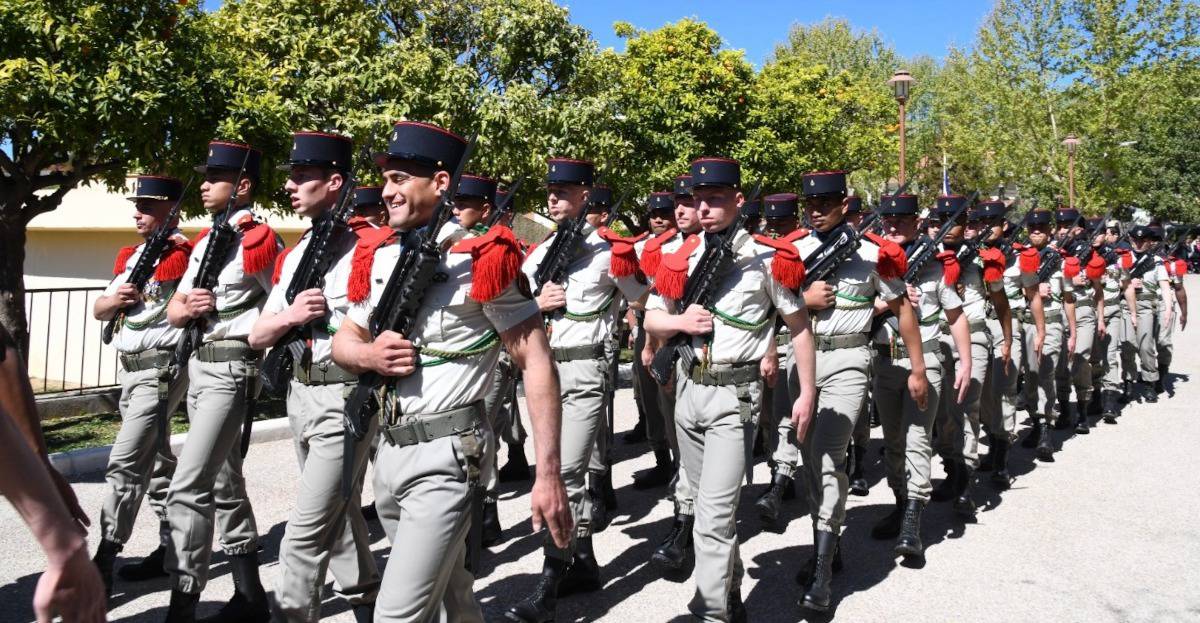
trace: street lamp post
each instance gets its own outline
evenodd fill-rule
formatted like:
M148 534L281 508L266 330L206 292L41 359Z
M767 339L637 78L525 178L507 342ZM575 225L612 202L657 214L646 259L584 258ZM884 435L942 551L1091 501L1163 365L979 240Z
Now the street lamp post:
M1065 145L1068 151L1069 161L1069 207L1073 209L1074 205L1075 192L1074 187L1074 170L1075 154L1077 149L1081 142L1081 140L1073 134L1069 134L1063 141L1063 145Z
M909 90L913 79L909 72L904 70L900 70L895 72L887 84L893 88L895 98L899 105L899 139L900 157L898 183L902 187L906 181L906 104L909 94Z

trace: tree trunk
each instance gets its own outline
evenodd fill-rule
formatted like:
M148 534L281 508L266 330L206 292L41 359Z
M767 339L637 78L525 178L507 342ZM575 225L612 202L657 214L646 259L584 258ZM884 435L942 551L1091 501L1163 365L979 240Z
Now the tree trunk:
M25 198L11 195L4 198L4 203L0 205L0 323L17 342L17 347L22 357L28 358L29 332L24 306L24 285L23 281L26 237L25 223L21 211Z

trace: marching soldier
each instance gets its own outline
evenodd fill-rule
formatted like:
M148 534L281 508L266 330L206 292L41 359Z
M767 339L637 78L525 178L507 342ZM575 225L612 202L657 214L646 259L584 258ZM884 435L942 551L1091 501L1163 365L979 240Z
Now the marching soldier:
M943 398L939 403L937 446L942 456L947 459L946 487L934 489L930 497L935 501L954 500L954 510L965 516L974 517L976 508L971 496L975 470L979 465L978 445L980 434L980 406L983 388L992 362L992 339L987 328L987 309L989 302L996 313L1002 333L996 359L1006 366L1011 362L1012 316L1001 280L1004 267L1003 255L997 251L985 251L979 256L959 265L958 287L963 303L962 312L966 316L970 332L971 368L970 386L963 402ZM996 206L985 203L978 209L962 213L955 225L948 230L943 242L946 249L959 253L966 240L966 223L973 217L977 221L980 217L980 209L993 209L1003 213L1003 205ZM939 197L931 221L931 227L938 227L955 212L963 197ZM943 377L951 375L958 354L947 326L943 326L942 353L948 356L943 366ZM942 395L949 396L949 378L944 379Z
M737 219L741 202L739 163L721 158L700 158L691 164L693 191L705 234L689 238L678 251L664 258L655 283L658 294L649 298L646 329L664 342L681 333L692 337L675 370L676 396L676 427L683 463L696 495L695 547L697 592L692 604L693 613L707 621L746 621L740 595L742 568L738 552L735 516L745 466L745 449L753 440L754 422L751 410L751 394L758 390L761 361L772 338L771 327L778 312L791 331L802 390L791 411L802 434L810 424L815 392L813 344L807 314L794 291L803 275L803 265L791 243L759 244L740 231L731 236L733 266L718 281L711 310L695 305L683 310L670 310L668 301L679 301L684 285L708 245L716 244ZM789 253L794 282L785 284L772 263L783 261L776 253Z
M257 369L261 353L251 348L246 339L271 289L272 266L282 246L277 236L251 209L251 197L259 182L261 153L248 145L213 140L209 146L207 163L196 168L206 176L200 192L205 209L215 217L225 210L230 197L235 198L226 222L234 231L234 244L225 258L214 258L219 274L215 292L195 287L198 270L212 236L208 231L197 240L187 268L168 306L167 317L172 326L183 327L193 320L203 324L203 340L188 362L188 410L191 426L170 486L167 505L172 544L165 562L173 587L167 621L190 621L207 580L216 503L230 511L233 528L223 531L222 548L230 559L236 594L213 619L221 621L266 621L269 617L268 602L259 578L258 535L252 508L246 495L240 448L253 415L251 407L258 392ZM238 178L244 162L245 175Z
M320 619L321 595L326 567L335 578L338 594L350 603L357 621L370 621L380 578L370 546L370 538L359 504L360 481L369 455L370 442L357 443L352 456L345 456L344 397L358 376L332 362L332 337L352 303L364 300L369 292L370 262L376 247L383 243L391 232L356 219L353 230L328 241L337 259L326 273L323 287L301 290L290 303L285 297L313 240L312 229L280 260L277 282L248 338L252 349L288 348L278 341L295 328L308 328L309 334L303 358L293 363L293 376L286 389L287 411L301 468L299 494L290 511L280 550L281 578L275 589L279 619L309 623ZM296 132L289 161L279 168L290 171L284 188L297 215L311 219L315 227L331 215L352 166L353 144L348 137L318 132ZM343 463L350 461L355 492L348 498L342 496Z
M1170 309L1172 318L1178 318L1181 331L1186 327L1187 313L1187 297L1184 285L1183 278L1187 273L1187 262L1172 255L1166 255L1164 265L1167 271L1176 304ZM1173 356L1173 344L1174 322L1166 323L1164 313L1164 324L1160 327L1158 335L1158 351L1160 386L1169 378L1169 371Z
M1130 309L1137 309L1133 291L1128 288L1129 280L1128 268L1133 263L1128 250L1115 246L1120 236L1119 224L1115 222L1106 223L1095 244L1094 253L1104 259L1106 265L1102 283L1104 302L1104 314L1102 320L1105 330L1099 333L1099 343L1093 348L1093 362L1103 370L1097 381L1099 386L1101 414L1107 424L1116 424L1121 408L1121 399L1127 375L1137 371L1126 363L1129 358L1127 345L1133 340L1125 333Z
M1104 316L1104 296L1100 280L1104 274L1104 259L1094 255L1087 257L1089 263L1083 267L1081 258L1064 257L1064 286L1071 291L1074 299L1077 331L1073 353L1061 351L1055 375L1057 399L1059 406L1059 419L1055 428L1063 430L1071 427L1072 421L1069 410L1071 389L1074 386L1076 402L1074 429L1076 434L1088 434L1088 406L1091 402L1092 384L1091 352L1098 333L1105 331L1107 327L1096 320ZM1055 216L1059 224L1058 239L1059 248L1065 254L1068 250L1065 244L1087 233L1083 225L1063 226L1081 222L1078 210L1071 208L1060 208Z
M632 245L621 243L629 252L614 253L613 245L619 238L607 230L588 225L584 230L587 236L571 262L565 283L534 283L536 272L557 234L536 247L525 259L522 268L535 290L540 289L536 305L549 317L548 331L560 381L563 417L561 474L569 495L574 532L569 544L546 540L543 573L533 592L506 613L511 621L543 621L553 619L557 596L596 590L603 584L592 544L594 504L587 492L586 478L594 446L605 428L607 390L612 382L605 346L616 327L620 295L632 302L639 302L648 288L640 273ZM594 180L594 166L591 162L561 158L548 159L547 193L549 214L561 226L576 218L584 218ZM526 379L527 389L534 382Z
M941 333L941 318L944 313L957 352L958 366L952 385L954 393L940 398L962 404L970 388L973 362L969 322L957 290L959 268L954 252L943 251L927 261L914 278L907 282L908 298L916 312L920 343L918 349L912 349L909 341L900 339L903 329L895 319L886 318L875 332L873 345L877 355L872 395L879 413L884 435L888 485L895 494L896 508L872 528L871 537L878 539L896 538L895 553L920 558L924 553L921 531L922 512L929 499L932 450L931 435L938 407L943 371L939 356ZM910 194L884 197L880 210L885 240L904 247L912 247L918 235L918 199ZM929 387L925 400L920 402L909 394L910 377L922 368ZM965 197L939 197L940 214L950 215L964 202ZM886 314L887 302L878 301L873 305L877 314Z
M790 348L791 336L785 323L777 322L776 331L760 369L765 384L759 424L765 433L771 455L772 479L755 504L761 519L769 526L778 527L779 514L782 502L795 497L794 479L800 452L791 418L791 409L800 388L794 358ZM792 193L783 193L763 197L763 235L788 244L809 234L799 227L799 197ZM780 360L785 364L779 368Z
M524 450L525 441L528 435L523 425L517 402L517 384L519 372L506 352L502 352L494 382L501 381L508 387L507 395L499 393L503 402L494 410L498 430L508 449L508 461L498 471L499 482L517 482L530 480L530 468ZM508 210L506 214L501 216L498 222L512 229L514 210ZM495 206L504 203L512 189L505 190L497 188ZM526 252L522 246L522 253Z
M534 530L548 524L552 541L566 547L570 530L563 487L558 475L558 387L538 310L518 276L519 249L509 229L497 226L486 235L453 242L458 226L431 233L450 251L441 258L409 335L385 331L373 338L367 327L374 308L403 249L405 240L420 228L427 226L466 149L466 141L440 127L418 122L397 122L385 153L376 156L385 180L384 199L389 209L389 225L400 233L400 243L385 245L374 254L370 298L352 306L334 336L333 362L352 373L374 372L390 379L381 396L381 442L376 459L374 488L381 521L393 548L376 603L375 621L483 621L471 589L472 578L463 565L473 489L478 485L484 403L502 343L524 374L534 433L538 472L531 503Z
M1040 354L1032 341L1036 331L1029 323L1025 322L1024 333L1025 372L1024 383L1025 402L1033 423L1030 431L1022 442L1023 447L1034 448L1038 460L1053 461L1054 445L1051 431L1060 412L1057 400L1054 371L1064 351L1069 358L1074 353L1077 335L1074 294L1066 287L1063 266L1049 273L1040 267L1048 254L1060 251L1049 245L1054 229L1054 214L1047 210L1034 210L1029 216L1027 223L1030 246L1039 253L1038 286L1041 297L1045 323L1045 337Z
M118 573L123 579L142 580L164 575L163 563L171 532L166 513L166 491L177 461L170 447L170 418L187 388L187 374L171 361L179 330L168 325L164 311L187 265L191 245L177 228L178 218L166 223L173 206L185 191L179 179L149 175L137 176L131 201L135 202L134 224L139 235L148 240L161 226L170 232L170 238L143 292L129 280L145 249L146 243L121 248L115 261L114 278L94 304L93 315L97 320L117 322L112 344L120 355L121 412L122 424L110 454L105 475L106 492L100 515L101 540L94 560L110 597L112 592L114 561L129 537L143 498L147 497L160 522L160 546L138 564L122 567Z
M1156 331L1161 331L1161 326L1173 324L1174 292L1164 262L1155 255L1154 247L1161 239L1161 232L1152 227L1139 225L1131 229L1132 256L1133 270L1129 287L1133 289L1136 299L1134 328L1141 381L1143 385L1140 395L1146 402L1157 403L1157 394L1163 390L1160 372Z
M803 606L820 611L828 610L832 600L831 585L833 572L841 570L839 536L844 522L848 480L842 464L867 390L870 356L869 335L876 297L883 299L899 320L900 335L915 360L907 384L915 404L926 407L929 389L924 367L917 321L902 279L906 264L903 249L871 233L856 249L826 280L816 281L805 291L804 299L812 314L816 348L817 409L809 431L797 430L813 525L815 553L797 579L805 588ZM803 178L805 209L814 234L799 240L800 257L807 257L844 222L848 204L844 171L806 174Z

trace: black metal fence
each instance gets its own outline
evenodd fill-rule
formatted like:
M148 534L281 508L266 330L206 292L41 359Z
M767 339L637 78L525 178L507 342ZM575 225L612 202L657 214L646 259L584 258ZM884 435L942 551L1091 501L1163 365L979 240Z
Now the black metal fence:
M92 316L93 304L105 288L104 287L35 288L26 290L25 309L30 331L30 344L27 365L34 393L68 392L79 393L98 388L110 387L117 384L118 355L116 349L102 343L101 335L103 324Z

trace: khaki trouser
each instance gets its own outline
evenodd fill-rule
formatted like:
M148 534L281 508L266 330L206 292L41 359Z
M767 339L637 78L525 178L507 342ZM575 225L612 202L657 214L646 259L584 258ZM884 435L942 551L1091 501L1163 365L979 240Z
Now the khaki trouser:
M1157 345L1158 365L1158 369L1162 374L1169 368L1173 358L1173 328L1177 321L1178 317L1178 310L1177 307L1173 310L1171 325L1163 325L1161 314L1158 319Z
M800 387L793 354L790 345L779 347L782 352L781 365L775 386L768 391L763 392L763 407L759 422L765 433L776 474L792 478L796 472L800 456L799 443L796 439L794 426L791 419L791 413L794 400L799 395Z
M814 417L806 439L801 443L802 471L806 480L810 511L814 516L814 522L818 530L839 534L845 518L845 507L848 491L848 478L843 469L847 447L859 415L868 385L868 369L871 357L869 346L858 347L816 352L816 381L817 393Z
M982 392L980 419L987 427L990 435L1005 438L1011 443L1016 438L1016 407L1017 385L1023 358L1024 339L1023 335L1024 327L1014 314L1012 321L1012 342L1010 352L1010 360L1006 366L1002 356L1002 350L1004 337L1000 320L990 317L986 320L991 342L991 357Z
M1106 303L1104 320L1106 331L1105 336L1099 338L1093 349L1092 361L1102 371L1100 384L1103 390L1117 392L1121 391L1124 378L1123 362L1125 345L1128 341L1126 334L1126 321L1124 308L1120 301Z
M423 623L434 621L483 622L482 612L472 592L473 576L465 568L466 537L470 526L472 488L468 476L469 460L464 453L462 437L452 435L400 448L386 441L380 443L376 459L373 483L380 520L391 545L389 563L385 568L376 604L375 621Z
M1057 399L1054 372L1056 370L1062 346L1064 329L1062 315L1062 310L1058 310L1059 320L1046 320L1046 333L1041 358L1037 357L1034 348L1036 337L1036 328L1032 321L1023 324L1025 373L1024 386L1026 408L1035 421L1039 417L1049 424L1054 424L1057 419Z
M1056 389L1059 395L1066 397L1070 395L1070 388L1074 385L1076 401L1088 402L1091 398L1093 373L1091 359L1097 333L1097 316L1094 304L1076 305L1076 341L1074 351L1074 358L1069 357L1066 351L1066 339L1063 340L1055 373ZM1065 412L1068 405L1059 405L1060 412Z
M592 534L592 507L586 480L597 437L604 432L609 380L609 363L603 359L585 359L557 363L562 393L561 474L566 490L577 537L586 537ZM575 539L568 551L559 550L547 534L545 545L546 555L562 558L571 556Z
M613 440L613 436L615 392L618 376L619 352L614 335L604 342L606 363L608 368L607 375L606 395L604 399L600 427L593 444L587 472L601 477L608 473L611 461L610 456L610 451Z
M926 409L920 411L908 390L907 379L912 370L909 358L893 359L880 355L876 363L873 395L880 417L885 442L885 470L889 487L896 491L907 490L907 498L928 501L931 490L931 460L932 454L931 437L943 377L941 362L936 352L924 353L927 380L929 385Z
M492 375L492 383L484 398L484 408L485 420L481 433L485 458L482 465L481 482L489 496L495 496L498 485L498 464L497 457L500 441L523 449L525 433L517 408L516 395L517 371L515 365L507 352L502 350L496 367Z
M150 369L133 372L120 371L118 377L121 387L119 407L123 422L111 450L105 475L106 489L100 514L100 533L105 540L123 544L128 541L143 499L148 496L150 505L162 523L167 521L166 500L168 487L177 462L169 442L170 431L169 422L165 426L158 411L160 376L169 373L166 369ZM168 419L187 391L187 371L182 371L169 383L166 410ZM165 546L169 541L169 530L162 530L160 525L160 540Z
M228 518L222 540L222 549L229 556L258 551L258 534L252 508L247 496L240 452L241 435L249 393L258 391L257 382L248 376L251 366L245 361L217 362L201 362L193 356L189 362L188 406L190 426L168 493L167 509L172 545L168 550L164 567L172 577L171 588L188 593L201 593L207 581L214 527L214 515L226 514Z
M870 388L873 383L874 371L875 351L871 349L871 359L868 369L868 395L863 399L858 417L855 423L852 435L852 444L865 449L870 442L871 419L870 410L873 400L869 393ZM847 466L847 471L853 467Z
M690 605L692 612L705 621L730 621L728 595L740 587L743 570L738 549L736 515L747 453L753 443L754 423L752 412L753 396L759 393L759 384L708 386L692 382L682 362L676 367L676 432L680 448L681 459L695 495L695 512L694 537L696 593Z
M953 387L959 355L951 336L944 336L941 342L942 358L948 365L943 365L943 380L941 386L941 399L938 406L936 451L940 456L963 461L973 469L978 467L978 443L981 432L981 405L984 385L988 376L988 367L992 361L991 350L991 336L984 330L970 332L972 365L969 387L963 403L957 403L957 393Z
M694 497L683 461L679 459L680 453L675 424L675 392L667 390L657 383L647 368L641 365L640 353L644 343L644 333L639 332L639 343L635 345L633 363L635 390L640 388L642 407L646 413L648 439L652 448L661 448L661 444L666 444L676 458L677 468L668 487L672 494L677 514L690 516L694 514Z
M287 621L316 621L320 619L321 595L327 567L335 579L338 594L354 605L374 602L381 577L371 551L367 525L361 514L361 482L371 443L365 439L358 443L353 458L355 482L350 499L342 499L342 481L345 431L343 423L346 385L341 383L310 386L292 380L287 397L287 410L301 471L298 495L289 515L279 554L281 577L275 588L279 614ZM372 438L376 431L374 424L367 435Z
M1145 300L1138 298L1137 303L1138 324L1135 333L1136 348L1140 365L1139 369L1142 381L1152 383L1159 380L1158 334L1160 329L1159 304L1159 300Z

